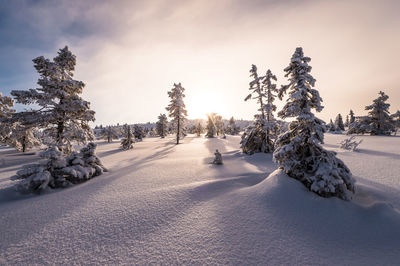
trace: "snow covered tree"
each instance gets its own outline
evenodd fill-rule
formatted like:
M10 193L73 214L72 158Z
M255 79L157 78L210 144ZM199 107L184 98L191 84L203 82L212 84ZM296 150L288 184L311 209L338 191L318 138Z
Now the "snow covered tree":
M206 137L210 138L214 138L215 137L217 133L217 129L215 123L215 121L216 113L211 113L207 115L208 121L207 119L206 131L207 129L206 136Z
M48 189L49 188L55 188L66 187L72 184L79 183L100 175L107 170L101 163L99 158L95 155L96 144L90 142L86 147L82 148L79 153L73 152L66 158L65 154L59 150L58 146L54 146L40 154L43 159L47 159L35 164L25 165L22 170L17 171L16 175L10 178L13 180L20 180L16 185L16 189L21 192L35 192L39 193Z
M102 132L102 139L108 140L107 141L108 143L112 142L113 139L118 139L118 134L117 130L113 127L112 126L108 126L104 128Z
M251 92L245 99L245 101L250 100L254 94L253 99L257 99L257 103L261 106L258 110L261 113L255 115L255 121L249 126L245 130L242 136L241 147L244 153L251 154L255 152L264 152L266 153L273 152L274 148L273 138L277 137L272 133L277 132L278 125L272 114L277 109L273 102L275 98L275 93L277 93L276 85L271 82L277 80L270 70L268 70L265 76L258 76L256 66L252 65L250 72L250 76L254 79L249 83Z
M392 120L393 119L395 130L396 128L395 133L395 134L398 132L396 132L399 128L400 130L400 110L397 110L397 112L391 115Z
M14 104L14 102L12 98L7 96L3 96L1 92L0 95L0 143L5 141L6 138L11 134L12 122L9 121L9 119L12 115L14 112L14 110L10 108L12 108Z
M349 129L347 130L347 134L365 134L369 132L370 132L370 121L371 119L367 116L362 116L358 117L355 117L355 118L354 122L349 125Z
M158 121L156 124L157 135L158 134L161 138L165 138L163 137L167 136L168 130L168 120L166 115L164 114L160 114L158 117L159 120Z
M337 130L342 131L344 130L344 125L343 120L341 114L338 114L335 120L335 126Z
M202 124L200 122L196 125L195 126L195 130L194 128L195 133L198 137L202 134L204 129L203 128Z
M146 135L144 127L141 126L137 124L135 124L134 127L134 133L133 131L134 136L137 140L142 141L143 139Z
M235 121L233 117L231 117L228 123L227 129L227 133L233 135L237 135L239 133L240 129L237 125L236 127Z
M365 110L370 110L368 114L369 114L370 121L369 119L370 133L372 135L390 135L391 132L394 132L394 124L392 119L389 114L389 110L390 104L386 103L387 99L389 98L384 92L380 91L379 93L379 97L373 101L373 104L365 107Z
M217 136L220 136L225 135L225 126L221 115L215 115L214 121L215 125L216 131Z
M330 122L327 126L329 132L335 132L336 131L336 127L331 118L330 121Z
M172 123L176 131L176 144L179 144L180 139L185 135L185 124L187 113L185 104L183 100L185 96L184 92L185 90L180 83L176 84L174 82L174 87L167 93L170 98L170 103L166 109L169 113L169 115L172 119Z
M135 141L134 137L132 133L131 127L127 124L125 124L123 128L124 128L124 135L125 135L121 142L121 145L124 150L128 150L133 148L133 143L135 143Z
M349 115L350 117L350 122L349 120L350 124L351 124L356 121L355 120L354 112L350 109Z
M325 130L325 126L323 121L313 115L312 108L319 112L324 108L321 104L322 100L317 89L313 88L315 84L315 80L311 74L310 58L304 56L302 48L296 48L295 52L292 57L289 66L284 69L288 78L289 84L281 87L278 94L281 100L287 91L289 96L284 107L278 114L283 119L291 117L296 119L290 123L289 130L279 136L276 142L276 149L273 155L274 160L287 175L300 181L309 189L319 195L325 197L335 196L347 200L351 199L351 196L355 189L354 184L354 180L350 171L342 161L336 157L336 152L325 150L322 146Z
M346 119L344 125L345 127L349 127L350 123L349 117L350 116L346 115Z
M34 128L23 125L19 123L14 123L11 130L11 134L7 137L5 139L5 143L15 148L19 151L25 152L26 151L36 146L39 146L41 143L40 139L37 138L34 133Z
M72 146L71 142L85 143L89 140L93 139L92 131L88 123L94 120L94 111L90 110L90 104L79 96L82 92L85 85L82 81L73 80L73 73L76 63L76 56L72 54L67 47L59 50L58 54L52 61L41 56L33 59L34 66L40 75L38 82L39 88L27 90L15 90L10 93L15 97L17 103L29 105L32 104L37 105L39 109L21 112L17 116L18 120L25 125L35 125L43 128L54 137L54 143L63 152L67 154L71 151Z

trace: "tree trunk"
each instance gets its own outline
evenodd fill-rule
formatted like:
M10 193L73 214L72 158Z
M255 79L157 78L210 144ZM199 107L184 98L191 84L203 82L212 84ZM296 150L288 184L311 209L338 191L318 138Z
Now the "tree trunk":
M62 121L60 122L58 122L57 127L57 136L56 138L57 144L62 143L62 136L64 129L64 122Z
M22 152L24 153L26 150L26 136L23 136L22 141Z
M177 143L175 144L179 144L179 139L180 135L179 137L180 133L180 118L178 117L177 132Z

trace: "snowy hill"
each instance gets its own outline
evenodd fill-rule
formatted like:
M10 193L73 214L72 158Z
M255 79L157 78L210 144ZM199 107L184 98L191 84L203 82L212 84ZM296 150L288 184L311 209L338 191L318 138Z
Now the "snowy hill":
M396 265L400 259L400 148L400 137L383 137L357 136L364 139L357 152L339 150L339 142L348 136L327 134L325 148L337 151L339 156L350 168L357 181L357 191L353 201L347 202L335 198L325 199L307 191L302 184L277 170L269 154L243 155L239 150L240 136L229 136L225 139L207 139L190 135L179 145L174 145L173 135L166 139L148 138L135 144L133 150L121 151L119 142L109 143L99 142L98 154L110 172L82 184L38 196L17 196L11 189L12 182L7 179L23 164L37 161L37 155L22 155L9 148L0 147L0 264L12 265L23 264L207 264L263 265L296 264L318 265L323 264L338 265ZM220 166L210 164L216 148L222 153L224 164Z

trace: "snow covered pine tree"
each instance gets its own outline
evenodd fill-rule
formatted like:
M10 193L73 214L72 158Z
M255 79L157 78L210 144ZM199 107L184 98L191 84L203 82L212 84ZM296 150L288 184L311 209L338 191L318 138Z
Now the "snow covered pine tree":
M314 116L310 109L314 109L319 113L323 108L318 90L314 89L315 80L310 73L312 67L307 64L312 59L304 56L302 48L296 48L289 66L285 68L286 76L289 80L289 84L281 87L278 95L281 100L289 89L289 97L284 107L278 114L283 119L290 117L297 118L290 123L289 130L279 136L276 142L276 149L273 155L274 160L279 163L279 167L289 176L298 180L304 184L307 188L319 195L325 197L330 197L334 196L346 200L350 200L355 190L354 183L351 172L341 160L337 158L335 152L325 150L322 146L325 129L324 122Z
M135 143L135 141L134 137L132 133L131 127L127 124L125 124L123 128L124 128L124 133L125 135L121 142L121 145L124 150L128 150L133 148L133 143Z
M344 131L344 126L343 119L341 115L342 114L338 114L336 118L335 119L335 126L337 131Z
M87 122L94 121L94 111L90 110L89 103L77 95L82 93L84 83L72 79L77 58L65 47L59 51L53 62L41 56L33 60L36 69L40 75L38 82L41 88L24 91L12 91L11 93L20 104L37 104L41 109L22 112L15 115L23 125L38 125L54 137L54 141L49 149L41 154L41 158L48 159L37 164L27 165L10 179L15 180L21 180L16 186L17 190L41 192L47 188L63 187L70 184L84 181L100 174L105 170L95 152L96 144L92 143L81 149L80 153L72 152L72 141L84 143L93 138L92 131Z
M73 73L76 63L76 56L71 53L67 46L59 50L58 55L54 58L53 62L41 56L33 59L34 66L40 75L38 82L40 88L27 90L14 90L10 93L15 97L17 103L24 104L35 104L39 106L39 109L17 113L16 118L23 124L28 125L32 125L44 128L47 133L54 136L55 144L63 153L68 154L72 151L72 140L84 145L89 140L93 140L93 135L92 130L89 125L89 121L94 121L94 111L90 110L90 103L82 99L79 95L82 91L85 84L81 81L73 80Z
M380 95L377 99L373 100L373 104L365 107L365 110L370 110L368 114L369 114L369 127L371 135L389 135L395 131L394 123L392 119L389 114L389 110L390 104L386 103L387 99L389 98L384 92L380 91L379 94Z
M159 120L158 121L156 124L156 129L157 133L161 138L165 138L167 136L168 130L168 120L166 115L164 114L160 114L158 117Z
M10 137L11 131L11 124L9 120L8 120L14 112L15 111L10 108L14 106L14 102L12 98L7 96L3 96L1 92L0 95L0 143L4 142L9 135Z
M180 139L185 135L185 122L187 114L186 107L183 98L185 97L184 90L186 90L182 87L181 83L177 84L174 83L174 87L168 92L168 96L171 98L170 103L166 109L169 113L169 115L172 119L172 123L176 132L176 144L179 144Z
M257 67L253 64L249 74L254 79L249 83L251 92L245 99L246 101L252 98L253 94L257 95L252 99L256 99L261 108L257 109L261 113L255 115L255 121L249 126L245 130L242 136L241 147L244 153L251 154L258 152L264 152L266 153L273 152L274 148L273 137L274 139L273 132L276 132L278 126L273 116L273 112L277 109L273 102L275 97L274 93L277 93L276 84L272 84L272 80L277 80L270 70L267 71L266 76L259 77L257 71Z
M116 129L112 126L107 126L107 127L103 129L102 134L102 138L106 140L107 140L108 143L112 142L113 139L118 139L118 134Z

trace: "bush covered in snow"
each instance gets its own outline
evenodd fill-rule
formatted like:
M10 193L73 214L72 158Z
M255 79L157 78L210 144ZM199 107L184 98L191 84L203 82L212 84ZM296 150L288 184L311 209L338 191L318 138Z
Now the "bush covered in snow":
M348 150L355 151L360 144L361 144L363 140L362 139L358 141L355 140L355 136L352 136L348 138L343 140L344 141L340 142L340 148Z
M37 164L27 165L17 172L15 176L11 177L12 180L20 180L16 185L16 189L21 192L41 192L49 188L58 188L85 181L101 174L107 170L102 164L100 160L95 154L96 144L90 142L86 147L82 148L79 153L73 152L67 157L55 146L41 153L40 155L44 160Z
M310 73L312 67L307 64L312 59L304 56L302 48L297 48L291 59L290 65L284 70L289 80L289 84L281 87L278 95L280 99L289 91L289 96L285 105L278 115L284 119L292 116L295 120L290 123L289 130L279 136L276 142L276 149L273 155L274 159L285 172L291 177L297 179L303 183L307 188L321 196L326 197L330 197L334 196L347 200L351 199L352 195L355 191L354 180L350 171L344 163L336 157L336 152L325 150L322 146L325 129L325 125L323 121L315 117L311 110L314 109L319 113L323 108L318 90L314 89L315 80Z

